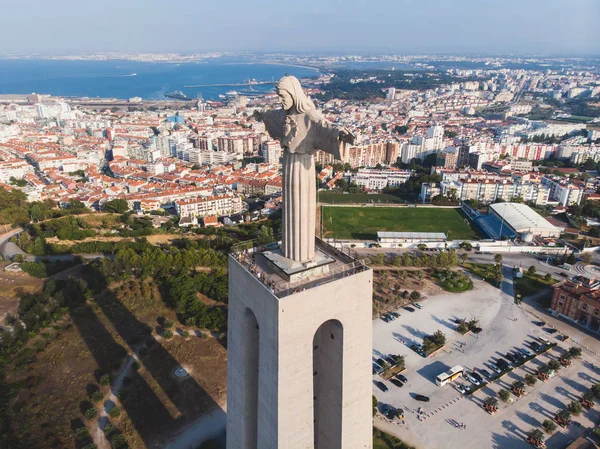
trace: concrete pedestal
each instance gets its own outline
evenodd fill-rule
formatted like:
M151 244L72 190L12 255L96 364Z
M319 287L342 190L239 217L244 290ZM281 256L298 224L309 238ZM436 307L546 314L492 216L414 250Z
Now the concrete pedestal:
M372 271L367 269L333 280L321 279L317 287L279 298L233 257L229 257L229 270L227 449L372 449L371 368L372 335L371 325Z

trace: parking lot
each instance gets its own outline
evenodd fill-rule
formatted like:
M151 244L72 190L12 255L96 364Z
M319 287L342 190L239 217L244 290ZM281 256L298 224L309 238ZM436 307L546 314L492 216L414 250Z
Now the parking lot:
M391 423L381 416L376 417L376 426L419 448L425 449L444 448L526 448L531 447L525 440L528 430L540 427L544 419L552 419L555 413L577 398L595 382L600 382L600 373L594 370L592 363L598 364L597 356L586 353L570 367L561 369L556 376L544 382L538 381L533 387L525 386L526 395L518 399L513 394L508 405L499 400L499 410L492 416L482 409L483 400L530 373L535 373L537 367L557 357L561 350L557 347L533 360L470 396L464 396L454 388L457 383L470 384L463 377L442 387L435 385L435 377L457 364L467 369L484 368L491 372L491 363L508 351L524 347L538 336L557 342L566 349L572 345L569 341L563 343L533 323L537 319L514 304L512 297L481 281L474 281L474 290L460 294L441 294L423 301L423 308L410 312L400 308L400 317L388 323L379 319L373 322L374 359L390 354L405 355L406 369L403 373L409 381L400 388L385 380L388 391L383 393L374 383L373 392L381 405L387 404L404 410L404 425L398 419ZM554 434L546 436L546 444L550 449L561 448L592 427L592 420L600 419L600 413L594 409L572 418L582 426L572 425L567 429L559 428ZM446 347L430 358L423 358L409 348L412 343L421 343L423 336L442 329L447 338ZM483 330L480 334L463 336L454 330L456 318L477 318ZM431 401L426 403L414 400L416 394L428 396ZM383 380L378 376L374 376L374 382ZM464 423L464 429L455 425ZM422 413L417 412L420 406Z

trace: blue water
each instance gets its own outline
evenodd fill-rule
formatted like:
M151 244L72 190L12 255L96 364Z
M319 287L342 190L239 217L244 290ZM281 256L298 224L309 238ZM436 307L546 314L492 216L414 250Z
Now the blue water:
M271 81L276 80L287 73L299 77L315 76L320 72L307 68L281 65L215 61L196 63L150 63L123 61L66 61L44 60L0 60L0 94L28 94L33 92L58 96L114 97L124 99L137 96L147 99L164 99L164 94L180 90L189 97L196 98L199 92L206 99L217 99L219 95L231 90L247 90L249 87L218 87L184 88L185 85L227 83L241 83L253 78L259 81ZM254 90L269 91L274 86L255 86Z

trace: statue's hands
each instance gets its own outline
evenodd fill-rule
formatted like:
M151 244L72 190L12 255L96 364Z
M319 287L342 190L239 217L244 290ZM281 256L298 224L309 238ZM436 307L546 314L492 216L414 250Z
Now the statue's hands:
M262 113L257 108L253 113L253 118L258 121L262 121Z
M345 128L340 130L339 135L340 140L346 143L350 144L354 144L356 138L355 134L354 134Z

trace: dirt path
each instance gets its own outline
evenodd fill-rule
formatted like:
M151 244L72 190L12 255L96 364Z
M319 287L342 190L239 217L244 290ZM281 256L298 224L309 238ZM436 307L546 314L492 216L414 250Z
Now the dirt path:
M139 360L138 356L139 350L144 346L140 346L135 353L129 353L127 358L123 365L119 374L112 384L109 398L102 403L112 402L113 406L120 406L120 402L116 395L117 395L123 384L124 379L134 363ZM93 431L89 433L92 437L94 443L98 449L111 449L112 447L107 438L103 430L108 422L108 411L106 406L103 406L98 419L93 425Z

